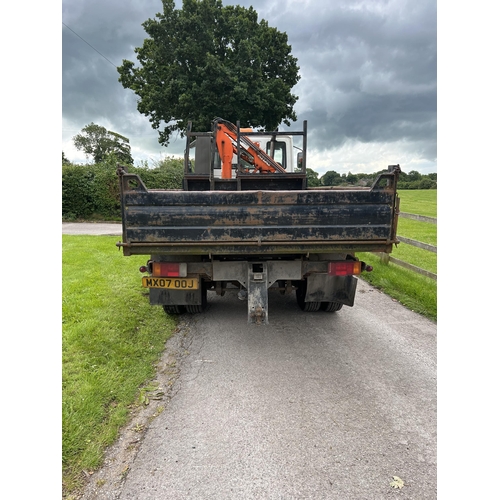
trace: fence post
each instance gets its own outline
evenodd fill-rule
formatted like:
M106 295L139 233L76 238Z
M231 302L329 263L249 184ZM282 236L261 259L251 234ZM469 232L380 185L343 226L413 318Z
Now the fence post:
M388 264L390 259L390 255L386 253L380 253L378 254L380 258L380 259L383 264Z

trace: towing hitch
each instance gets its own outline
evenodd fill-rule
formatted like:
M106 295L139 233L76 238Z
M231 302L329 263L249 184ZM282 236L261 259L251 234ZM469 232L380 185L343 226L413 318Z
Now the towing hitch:
M247 298L248 302L248 323L264 324L268 324L268 276L267 263L248 263L248 267L247 290L248 294Z

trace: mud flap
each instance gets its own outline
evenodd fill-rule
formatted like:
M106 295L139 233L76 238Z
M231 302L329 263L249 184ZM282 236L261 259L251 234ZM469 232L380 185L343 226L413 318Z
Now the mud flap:
M331 276L327 274L318 273L312 274L307 278L307 290L305 298L305 302L339 302L347 306L353 306L357 285L357 278L353 276L347 276L343 277L335 276Z
M199 289L190 291L184 290L174 290L154 288L149 288L149 299L151 305L203 305L202 285Z

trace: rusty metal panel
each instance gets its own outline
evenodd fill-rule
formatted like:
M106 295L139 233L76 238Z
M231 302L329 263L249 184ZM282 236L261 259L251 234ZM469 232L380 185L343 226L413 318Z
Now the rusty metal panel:
M179 253L184 252L194 254L248 253L255 254L275 253L351 251L389 251L395 240L394 226L396 213L395 204L396 198L395 189L310 190L282 191L205 191L147 190L141 184L139 189L122 189L124 254L128 255L142 253Z
M117 246L122 247L124 255L174 254L179 255L231 255L235 256L248 255L263 257L278 254L289 255L321 253L346 253L367 252L390 253L393 245L385 240L361 241L341 241L297 242L281 242L269 243L249 242L238 244L220 242L210 243L188 243L184 244L162 243L153 243L141 242L137 243L119 242Z

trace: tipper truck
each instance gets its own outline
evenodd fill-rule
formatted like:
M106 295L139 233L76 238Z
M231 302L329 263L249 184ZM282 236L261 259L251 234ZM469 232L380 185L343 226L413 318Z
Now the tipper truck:
M162 306L167 314L200 313L207 307L207 291L223 296L228 289L238 289L238 297L248 302L248 323L268 324L268 293L295 293L298 306L305 312L335 312L354 303L358 275L372 269L356 257L357 252L389 253L398 242L396 234L399 204L396 188L400 169L399 165L391 165L376 178L371 187L308 187L306 171L307 151L307 122L303 121L303 130L296 132L258 132L218 118L213 121L211 132L193 132L190 122L186 131L183 189L148 189L138 175L127 172L120 164L117 171L120 182L123 240L117 243L125 255L148 255L149 259L141 269L143 286L149 289L149 304Z

